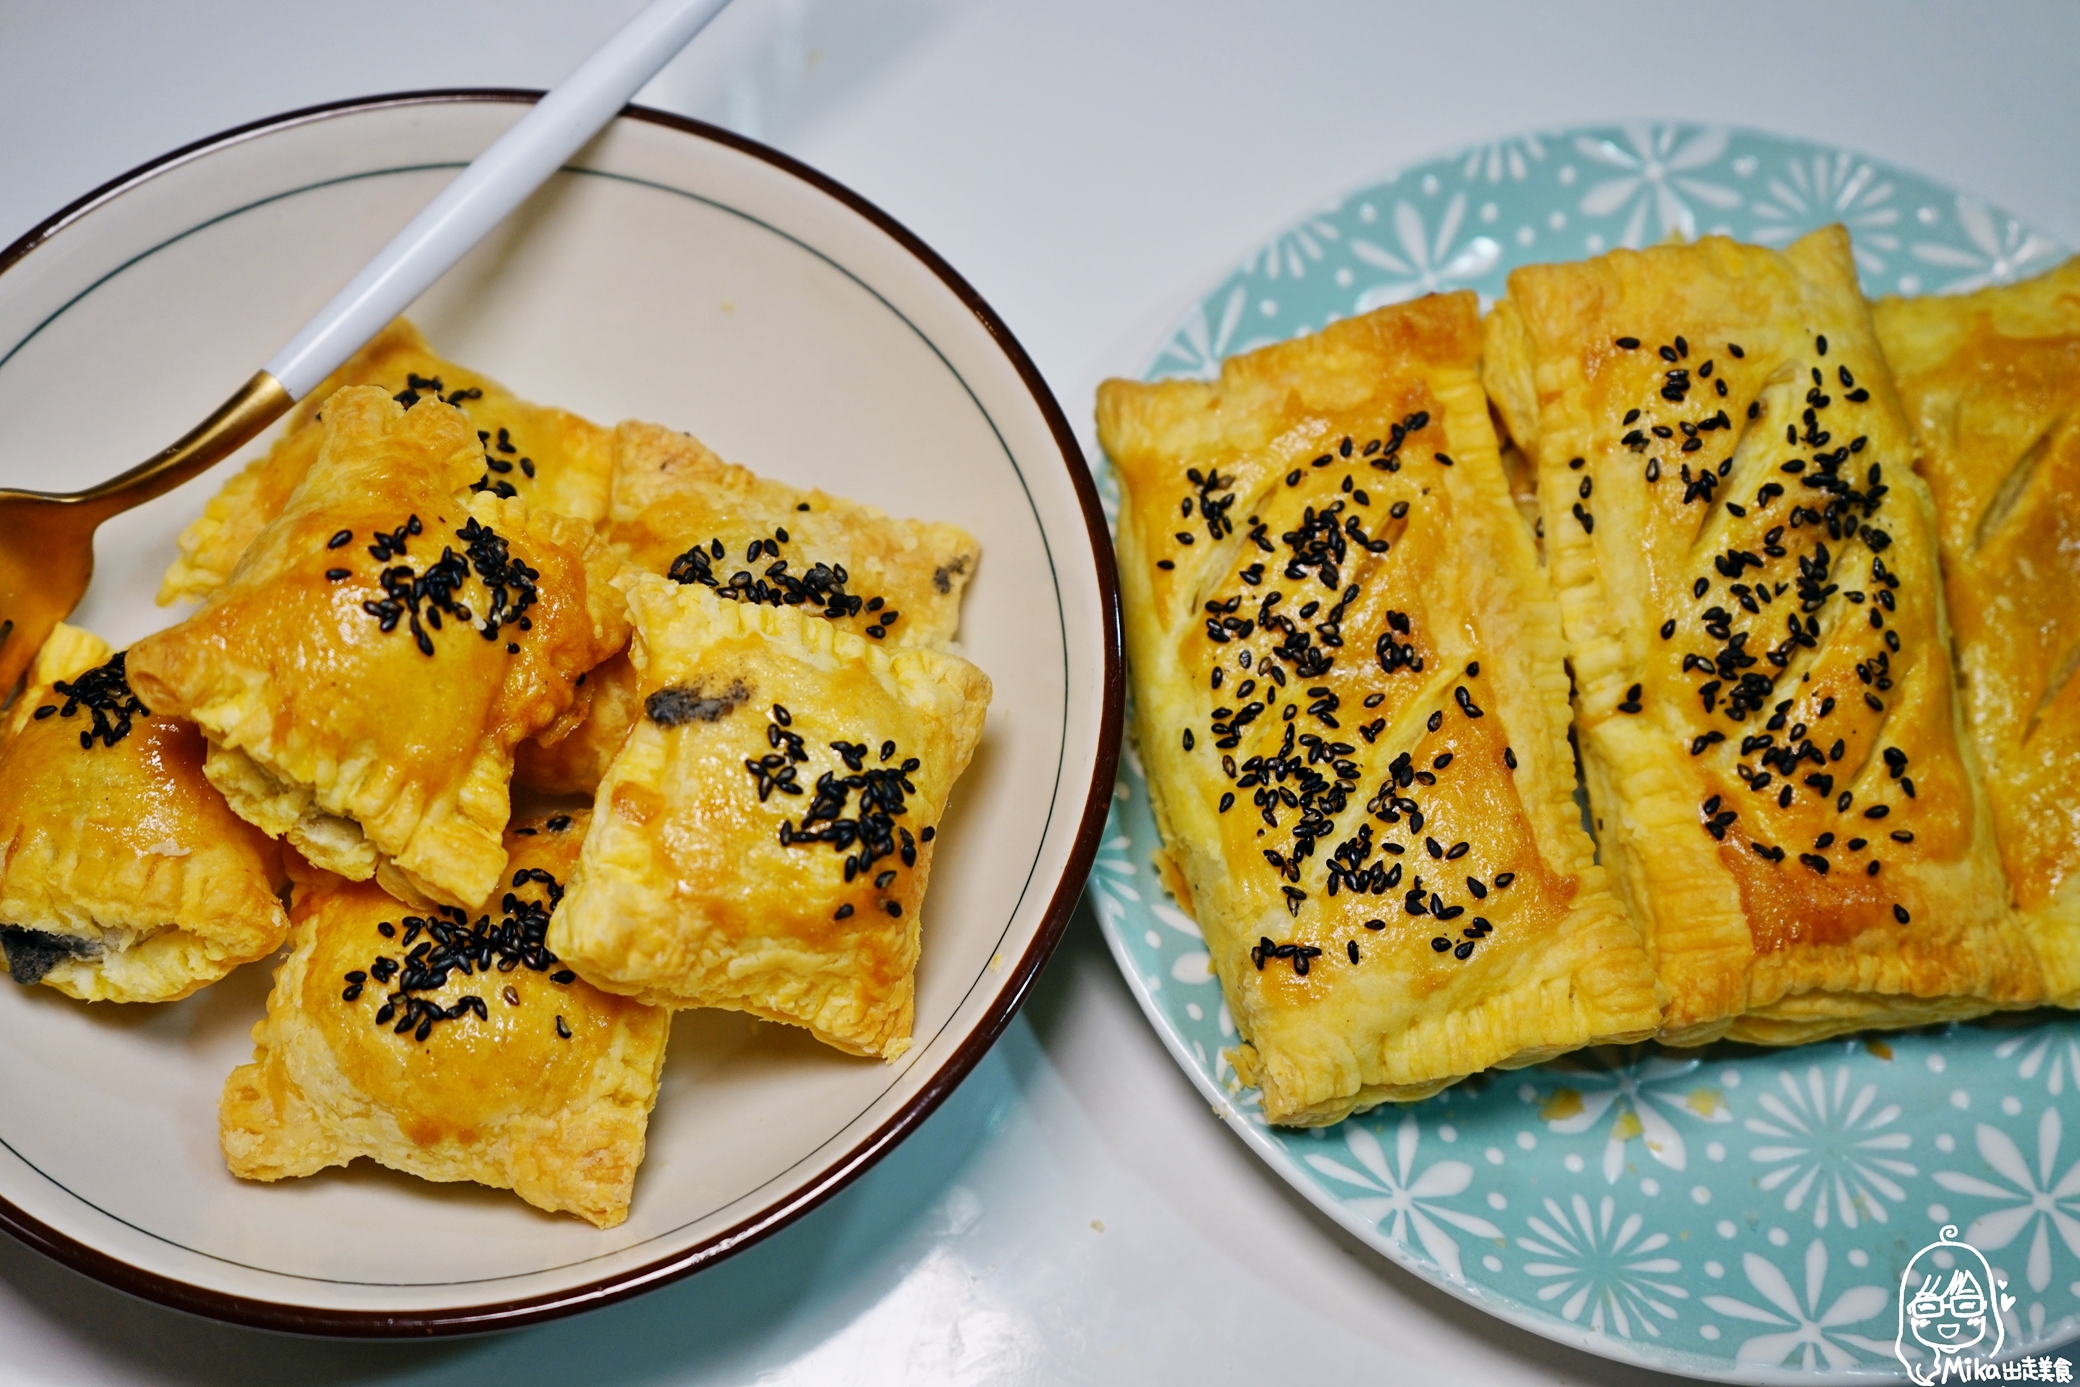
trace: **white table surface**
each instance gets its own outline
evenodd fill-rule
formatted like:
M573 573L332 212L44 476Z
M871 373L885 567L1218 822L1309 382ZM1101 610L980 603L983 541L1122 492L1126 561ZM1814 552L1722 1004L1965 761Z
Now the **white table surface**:
M1095 382L1135 365L1188 296L1309 205L1402 164L1501 133L1645 115L1747 124L1860 149L1969 189L2080 246L2080 5L1355 3L1180 0L742 0L642 95L647 103L728 124L812 163L881 205L948 257L998 310L1037 360L1073 420L1087 421ZM1402 1273L1339 1231L1261 1166L1203 1105L1142 1020L1084 908L1019 1019L961 1089L900 1150L821 1210L720 1267L622 1306L499 1337L427 1344L330 1344L220 1326L125 1297L0 1238L0 1379L10 1383L913 1383L1433 1381L1489 1384L1662 1382L1506 1328ZM637 0L0 0L0 245L103 180L172 147L284 109L368 93L440 86L548 86L637 6Z

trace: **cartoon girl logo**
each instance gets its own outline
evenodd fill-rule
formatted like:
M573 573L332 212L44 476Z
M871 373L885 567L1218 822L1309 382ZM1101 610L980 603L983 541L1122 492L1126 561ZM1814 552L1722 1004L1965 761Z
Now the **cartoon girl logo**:
M1899 1328L1895 1352L1911 1379L1922 1387L1953 1380L1972 1381L1970 1360L1997 1356L2006 1333L2001 1311L2013 1305L2013 1298L2004 1294L2006 1282L1997 1280L1982 1254L1972 1245L1957 1241L1957 1227L1945 1225L1938 1241L1920 1249L1901 1276ZM1910 1339L1932 1353L1932 1360L1923 1364L1910 1359Z

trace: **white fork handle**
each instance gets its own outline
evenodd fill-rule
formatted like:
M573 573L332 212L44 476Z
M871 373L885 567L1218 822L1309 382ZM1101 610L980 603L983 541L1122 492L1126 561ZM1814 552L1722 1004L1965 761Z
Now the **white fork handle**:
M296 400L305 396L427 289L622 109L639 89L729 2L725 0L653 0L457 177L267 363L266 368Z

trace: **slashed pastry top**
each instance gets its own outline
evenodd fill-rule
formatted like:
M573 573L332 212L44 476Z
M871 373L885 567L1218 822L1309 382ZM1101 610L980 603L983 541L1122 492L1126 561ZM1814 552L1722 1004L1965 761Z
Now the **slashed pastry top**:
M279 847L234 814L203 776L203 737L193 724L155 713L138 699L126 677L125 656L82 629L60 624L42 648L21 696L0 726L0 945L16 983L44 983L82 1000L165 1001L178 999L279 948L289 926L276 890L283 885Z
M406 405L435 397L462 410L476 431L482 453L469 488L505 497L519 496L534 506L588 522L598 523L606 513L611 467L610 431L566 411L524 402L493 381L436 355L412 323L398 318L292 410L275 445L229 480L178 540L180 556L166 573L157 599L161 605L202 599L224 582L253 538L279 513L320 452L323 430L317 427L327 399L348 385L376 385Z
M695 438L654 424L627 421L614 430L614 489L606 533L638 566L681 583L705 586L726 599L815 612L844 629L883 644L946 649L956 635L963 592L979 561L979 544L957 525L892 518L876 508L816 490L800 490L724 462ZM597 687L590 717L554 745L527 744L520 753L515 779L530 788L553 793L591 793L636 718L635 671L625 659L603 665L587 682Z
M1981 761L2010 888L2050 969L2052 995L2070 1003L2080 991L2080 679L2080 503L2080 259L2035 279L1966 295L1881 301L1873 307L1877 329L1916 435L1919 470L1932 490L1967 723Z
M595 990L576 977L545 945L545 933L575 866L588 814L530 818L507 833L512 873L500 900L478 915L446 907L416 915L372 883L353 883L294 859L293 948L276 975L265 1018L254 1026L255 1059L229 1075L219 1104L221 1145L234 1175L264 1181L304 1175L363 1156L432 1181L470 1181L513 1190L533 1205L611 1227L625 1219L666 1048L669 1012Z
M1604 850L1649 938L1669 998L1664 1037L1692 1044L1720 1036L1784 1044L1869 1025L1914 1024L2030 1002L2042 994L2040 971L2008 913L1982 788L1961 739L1928 493L1911 469L1912 443L1858 287L1846 232L1833 226L1779 251L1719 239L1516 270L1487 324L1485 373L1509 429L1537 466L1547 560L1561 600L1576 687L1578 732Z
M1653 1032L1661 1015L1643 946L1598 866L1576 809L1558 614L1509 493L1477 373L1479 334L1474 295L1461 292L1384 309L1225 362L1218 383L1106 381L1099 392L1098 433L1125 486L1118 538L1138 742L1181 903L1196 914L1242 1037L1237 1067L1262 1088L1265 1115L1277 1124L1322 1125L1385 1101L1419 1099L1472 1072Z
M798 608L724 600L706 587L633 572L622 579L636 626L631 648L644 710L601 783L577 881L551 928L550 947L597 986L674 1006L722 1006L809 1028L820 1040L851 1053L895 1058L910 1042L921 907L939 826L952 788L980 738L991 689L987 675L957 657L917 648L890 649Z
M207 774L242 816L295 845L311 862L356 880L377 874L401 897L473 908L489 898L502 874L513 748L523 738L583 714L576 681L626 640L626 613L609 580L618 561L583 523L469 488L482 463L475 432L459 409L429 398L406 408L377 387L342 389L326 404L322 452L279 515L258 535L227 582L188 620L138 642L129 655L131 681L149 705L196 721L211 741Z

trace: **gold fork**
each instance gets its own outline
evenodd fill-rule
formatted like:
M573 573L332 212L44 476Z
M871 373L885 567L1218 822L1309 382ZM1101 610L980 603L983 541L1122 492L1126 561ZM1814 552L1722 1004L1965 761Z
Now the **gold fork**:
M251 380L196 428L151 460L87 491L64 495L0 488L0 705L8 700L51 631L80 602L93 573L93 531L103 521L179 485L235 452L288 410L410 304L622 109L641 87L727 4L729 0L654 0L465 169Z
M56 624L72 611L87 590L93 571L93 532L102 521L178 486L236 451L295 405L295 399L274 375L262 370L190 433L155 457L91 489L66 495L0 488L0 701L11 692Z

